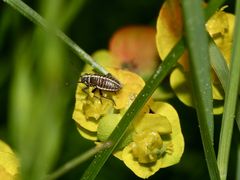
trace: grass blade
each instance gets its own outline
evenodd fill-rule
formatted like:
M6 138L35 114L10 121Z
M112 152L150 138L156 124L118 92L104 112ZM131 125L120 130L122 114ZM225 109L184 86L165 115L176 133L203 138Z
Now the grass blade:
M213 41L214 40L210 39L209 49L210 59L211 65L218 77L224 90L225 91L226 91L227 85L227 83L229 79L229 72L228 67L224 58L220 51L216 45Z
M236 104L238 93L240 70L240 60L239 62L240 53L239 48L240 50L240 31L238 27L240 26L240 0L238 0L237 3L235 13L236 11L235 32L234 30L233 47L232 56L230 66L230 76L225 98L224 109L223 117L222 122L219 145L218 158L218 162L220 173L221 179L225 180L227 176L227 172L229 156L233 127L235 112Z
M52 33L62 40L67 46L69 46L72 51L81 59L91 66L95 71L106 75L108 72L101 66L94 61L90 55L89 55L83 50L72 40L65 34L59 29L50 24L42 17L35 11L26 4L23 2L19 0L3 0L11 6L34 23L37 25L38 25L45 30L50 33Z
M54 172L46 177L45 179L50 180L56 179L60 177L64 174L72 169L78 165L82 163L94 155L98 152L109 147L111 147L111 143L107 142L104 143L100 145L97 145L93 148L78 156L73 159L65 164Z
M183 4L183 11L185 23L186 33L189 50L191 58L190 65L192 72L192 76L193 92L198 118L199 124L203 145L204 150L209 172L211 179L219 179L219 174L215 155L214 150L212 145L214 129L213 128L213 114L212 93L210 75L210 65L208 53L208 39L207 35L205 31L204 15L201 7L201 1L190 1L184 0L182 4ZM200 44L201 48L198 48Z

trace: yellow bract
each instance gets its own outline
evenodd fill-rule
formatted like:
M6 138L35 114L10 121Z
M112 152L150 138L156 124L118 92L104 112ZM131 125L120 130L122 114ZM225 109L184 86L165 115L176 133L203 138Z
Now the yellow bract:
M158 52L161 59L164 60L168 54L174 46L180 39L182 37L183 31L183 24L180 1L178 0L166 0L163 4L160 11L159 16L157 20L157 26L156 43ZM188 59L188 55L186 50L184 53L178 61L183 67L184 65L184 69L189 69L188 64L189 63L185 60Z
M231 53L232 42L234 25L235 17L233 14L227 13L223 11L226 7L223 7L223 8L216 12L209 20L206 25L206 27L207 29L214 41L221 51L228 65L229 65Z
M118 158L123 160L126 165L138 176L142 178L147 178L152 175L160 169L166 167L170 166L179 162L183 152L184 148L184 140L182 135L178 117L177 113L173 107L167 103L161 102L153 102L149 104L151 109L154 113L145 113L145 115L137 118L134 123L133 141L128 145L120 153L119 151L115 154Z
M176 111L170 104L162 102L155 102L151 105L151 109L156 113L166 117L170 123L172 128L172 132L173 133L169 134L169 137L165 139L166 145L167 143L169 147L170 145L170 149L167 149L171 151L172 152L165 154L167 155L162 158L162 167L167 167L177 163L180 159L184 150L184 141L183 136L181 130L179 119L178 115Z
M121 160L138 176L142 178L146 178L157 172L160 168L169 166L178 163L182 155L184 147L184 141L182 136L178 117L175 110L166 103L154 102L151 98L139 114L128 128L126 132L118 145L117 150L114 155ZM131 72L112 68L107 68L108 71L121 82L122 86L121 90L117 92L109 92L103 91L101 95L98 90L93 93L93 88L88 88L87 90L85 84L78 84L76 95L76 100L73 118L76 122L78 126L78 130L83 137L90 140L103 142L106 141L123 116L126 111L134 100L145 84L141 77ZM165 109L162 113L158 108ZM167 115L166 113L170 113L172 115Z
M176 94L176 95L179 99L181 101L186 105L191 106L193 106L193 101L191 91L191 86L190 82L191 82L188 78L187 74L185 72L184 74L183 68L179 67L178 67L174 69L170 76L170 82L171 86Z
M16 156L9 146L7 144L0 140L0 175L1 179L8 180L15 180L20 178L18 178L19 168L19 162Z
M182 67L178 67L174 69L170 76L170 83L172 88L173 88L175 93L179 100L183 102L185 105L189 106L194 107L194 103L192 97L191 90L191 86L189 77L189 72L184 72L183 68ZM223 111L223 102L220 100L223 100L223 96L221 90L217 85L213 84L212 85L212 90L214 102L213 103L213 113L216 114L221 114Z
M183 34L183 25L181 5L179 0L168 0L164 2L160 12L159 16L157 20L157 33L156 38L157 48L160 56L163 60L170 51L180 39ZM234 19L234 15L224 12L224 7L212 16L206 24L206 28L216 44L220 49L228 64L230 60L232 40L233 33ZM189 106L194 106L193 103L191 91L190 92L191 86L189 77L189 73L188 54L186 50L178 62L183 67L181 68L177 67L170 75L170 84L173 90L179 99L185 104ZM219 81L214 72L212 72L212 88L213 100L218 102L213 104L218 106L214 106L214 114L219 114L223 112L223 101L220 107L220 101L223 100L223 90Z
M119 114L127 109L136 97L145 84L143 80L139 76L135 74L130 72L117 69L108 69L109 72L120 81L123 87L119 92L110 92L102 91L103 94L101 95L98 90L94 93L92 92L93 88L91 87L87 89L85 85L81 83L77 86L75 107L73 115L73 119L77 122L78 126L78 130L80 131L83 136L91 140L96 140L96 133L98 128L99 122L104 116L111 114Z
M134 159L140 163L146 163L144 164L151 163L155 163L165 151L161 152L161 150L163 147L163 142L158 132L154 131L149 131L145 130L143 131L138 133L134 135L133 139L133 143L130 144L132 151L131 153Z

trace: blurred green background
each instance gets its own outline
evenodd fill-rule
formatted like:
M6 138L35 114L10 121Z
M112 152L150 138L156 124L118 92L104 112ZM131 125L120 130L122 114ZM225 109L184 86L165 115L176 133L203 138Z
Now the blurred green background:
M66 162L94 146L92 142L83 139L77 132L75 122L71 119L75 100L75 90L79 76L84 64L80 59L61 42L35 25L6 4L1 1L0 6L0 102L0 138L12 146L22 158L26 168L22 170L29 176L25 179L33 179L46 170L54 170ZM153 0L120 0L103 1L95 0L45 0L33 1L27 0L27 4L51 22L59 27L83 49L90 54L99 49L107 49L109 40L114 31L121 27L129 25L150 25L155 26L156 19L163 1ZM185 140L185 149L181 163L161 170L148 179L209 179L197 122L195 110L185 106L175 98L169 101L178 111ZM122 162L112 156L99 174L97 179L138 179ZM59 179L79 179L91 161L89 160L64 175ZM236 171L236 139L233 139L233 145L230 162L228 179L234 179ZM218 135L221 116L216 118L216 135ZM231 0L227 11L233 11L234 7Z

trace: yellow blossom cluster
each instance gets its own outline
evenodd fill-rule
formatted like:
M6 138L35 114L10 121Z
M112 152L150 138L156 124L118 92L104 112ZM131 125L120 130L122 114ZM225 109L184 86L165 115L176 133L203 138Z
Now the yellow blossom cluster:
M182 11L181 7L180 0L166 0L161 8L159 16L157 20L157 29L156 42L159 55L163 60L178 41L179 41L182 36L184 32L183 26ZM230 60L230 59L235 16L232 14L224 12L224 7L218 11L210 18L206 24L206 28L213 40L220 50L226 61L228 65ZM179 64L173 71L170 76L170 84L173 90L180 101L189 106L194 107L191 91L191 87L189 71L188 54L186 49L184 53L178 60ZM212 71L212 85L213 103L214 107L213 112L215 114L221 114L223 111L223 90L221 85L213 70Z
M184 148L184 142L180 127L178 114L172 106L164 102L157 102L150 99L141 112L133 121L120 143L119 143L114 155L121 160L139 177L146 178L150 176L160 169L160 168L170 166L180 161ZM96 142L105 142L119 122L121 118L129 107L145 84L141 77L131 72L118 69L109 68L108 71L122 83L122 89L118 92L110 92L95 90L91 87L85 92L86 85L80 83L77 88L76 95L76 102L73 117L77 124L78 130L83 137Z

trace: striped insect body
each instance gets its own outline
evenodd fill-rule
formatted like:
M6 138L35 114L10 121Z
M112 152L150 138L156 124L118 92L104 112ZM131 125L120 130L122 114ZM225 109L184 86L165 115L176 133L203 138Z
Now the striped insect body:
M82 75L79 82L82 83L83 83L88 87L95 87L97 89L105 91L114 92L118 92L122 87L121 83L110 74L105 75L95 74L86 74Z

